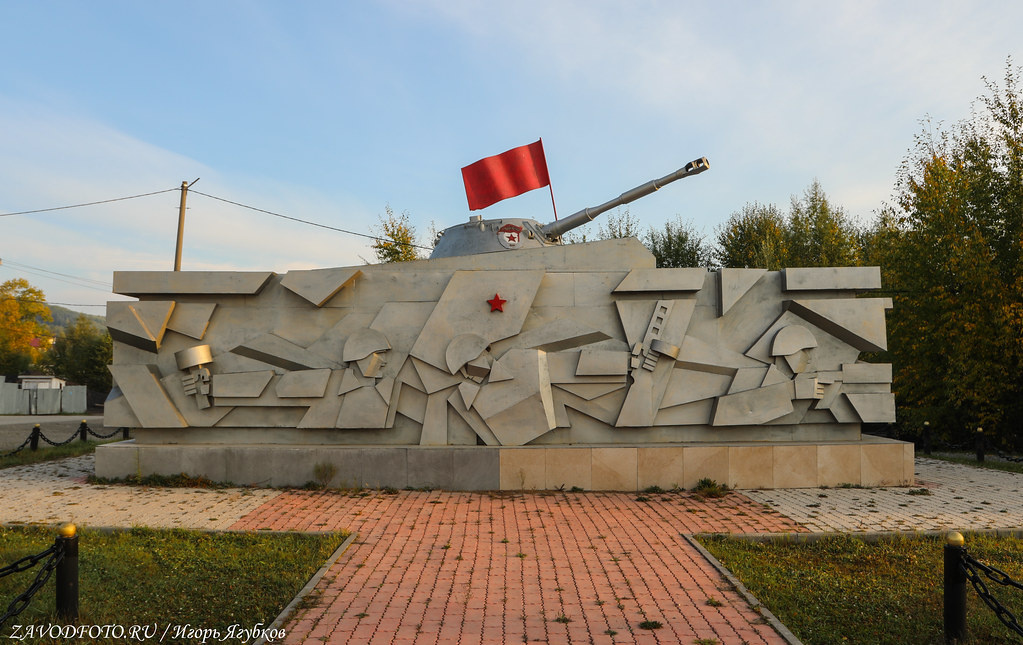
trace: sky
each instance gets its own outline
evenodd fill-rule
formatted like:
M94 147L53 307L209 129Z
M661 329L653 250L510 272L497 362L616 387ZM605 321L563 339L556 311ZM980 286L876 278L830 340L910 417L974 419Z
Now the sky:
M376 233L387 208L407 214L425 246L432 230L463 223L469 216L460 167L542 137L559 217L596 205L705 156L711 169L631 204L630 213L646 229L680 217L708 237L747 202L774 203L784 209L817 178L832 202L864 225L892 198L898 169L920 131L936 131L968 117L977 98L987 92L984 80L1002 81L1008 60L1023 65L1023 3L1008 1L805 2L537 1L408 0L371 2L301 1L4 2L5 37L0 42L0 280L26 278L52 302L103 315L116 270L172 270L181 184L198 179L188 192L182 270L287 270L358 265L375 259L369 239L288 220L225 201L363 234ZM518 217L553 221L551 193L543 188L479 211L485 218ZM40 213L8 214L158 193L150 196Z

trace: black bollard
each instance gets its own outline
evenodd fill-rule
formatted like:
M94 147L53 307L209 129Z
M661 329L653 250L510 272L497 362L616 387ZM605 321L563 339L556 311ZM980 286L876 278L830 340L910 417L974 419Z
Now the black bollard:
M60 535L57 539L58 544L62 544L64 556L56 568L56 609L59 619L67 623L77 622L79 614L79 594L78 537L75 525L69 524L60 529Z
M962 565L965 551L963 536L956 531L948 534L944 548L944 622L945 642L951 644L962 642L966 636L966 588L967 578Z
M923 443L924 453L927 455L931 455L931 439L930 426L929 422L925 421L923 425Z
M88 434L89 428L87 424L86 420L82 420L78 430L80 437L80 441L84 442L88 441Z
M34 451L38 450L40 434L41 434L40 424L35 424L32 430L30 441L30 449Z
M129 436L129 428L127 427L122 427L120 429L122 433L122 439L127 441L130 437Z
M978 463L983 463L985 458L985 438L983 434L983 427L978 427L976 431L976 459Z

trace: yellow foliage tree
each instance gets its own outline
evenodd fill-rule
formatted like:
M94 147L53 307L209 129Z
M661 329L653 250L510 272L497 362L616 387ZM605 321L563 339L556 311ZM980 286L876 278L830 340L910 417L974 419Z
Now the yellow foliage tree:
M42 291L32 286L25 279L17 278L0 283L0 374L15 374L23 372L42 355L48 344L45 340L50 336L42 322L52 320L51 312L45 303L45 297Z
M380 218L379 236L372 245L379 262L383 263L409 261L421 259L416 239L416 233L409 221L409 214L406 210L397 216L388 204L385 208L386 218Z

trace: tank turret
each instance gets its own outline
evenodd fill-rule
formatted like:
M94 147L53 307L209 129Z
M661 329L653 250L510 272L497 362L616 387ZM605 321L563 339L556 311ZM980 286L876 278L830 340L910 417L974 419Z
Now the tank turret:
M583 209L565 218L544 225L533 219L508 218L485 220L479 215L472 215L467 223L447 228L439 233L431 257L437 258L469 255L527 248L537 248L561 244L563 234L589 222L604 212L646 196L674 181L709 170L709 161L704 157L687 164L682 168L661 178L649 181L626 192L598 206Z

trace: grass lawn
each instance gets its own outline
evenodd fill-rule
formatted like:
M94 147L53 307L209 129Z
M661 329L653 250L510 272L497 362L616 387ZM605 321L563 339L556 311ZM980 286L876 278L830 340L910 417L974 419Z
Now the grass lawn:
M1023 462L1004 461L988 455L984 462L977 462L975 454L961 453L935 453L930 455L926 455L919 452L915 456L923 458L929 458L976 467L1019 473L1023 473Z
M40 440L39 450L33 451L27 447L12 455L6 455L6 451L0 451L0 469L84 455L93 453L98 445L102 443L108 443L115 440L96 442L92 441L84 442L77 439L59 447L53 447Z
M831 645L838 643L881 645L943 644L943 537L905 537L870 542L847 536L834 536L814 542L779 541L762 543L719 536L699 536L699 541L740 579L743 584L807 645ZM1000 568L1017 581L1023 581L1023 539L970 534L965 537L968 552L983 563ZM1012 634L981 601L972 586L968 586L967 622L972 644L1019 643L1022 639ZM984 580L990 592L1019 619L1023 619L1023 591Z
M178 530L133 529L114 532L80 531L80 625L157 625L159 633L147 642L157 642L166 625L173 626L163 642L198 643L196 638L171 639L175 625L221 629L221 635L234 623L248 629L257 623L268 626L344 540L344 534L253 533L212 533ZM49 547L56 535L55 529L0 527L0 567ZM13 625L44 625L57 622L54 605L55 576L50 579L20 616L8 621L0 631L1 639L11 638ZM8 604L30 584L39 568L0 578L0 614L6 612ZM108 643L128 641L85 638L73 642ZM52 642L30 639L23 642ZM216 642L241 642L236 639Z

